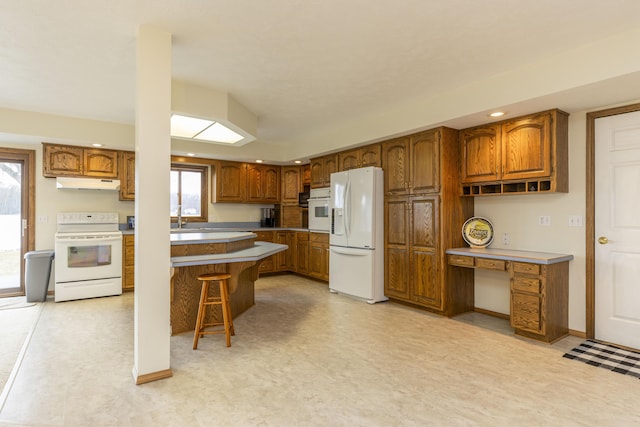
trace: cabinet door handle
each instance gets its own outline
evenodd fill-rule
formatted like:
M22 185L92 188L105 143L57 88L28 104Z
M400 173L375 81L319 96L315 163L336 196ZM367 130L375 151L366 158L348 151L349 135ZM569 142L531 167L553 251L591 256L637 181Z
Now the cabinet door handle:
M602 244L603 245L608 243L609 242L607 237L603 236L602 236L598 238L598 243Z

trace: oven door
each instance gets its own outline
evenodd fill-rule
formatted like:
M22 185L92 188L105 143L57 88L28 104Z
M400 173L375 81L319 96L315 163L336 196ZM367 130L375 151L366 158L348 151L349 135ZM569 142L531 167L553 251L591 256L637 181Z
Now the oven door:
M308 203L309 223L309 230L314 231L318 231L329 232L330 228L329 207L329 199L321 198L323 199L309 199Z
M55 240L55 283L61 283L122 277L122 233L88 233L57 233Z

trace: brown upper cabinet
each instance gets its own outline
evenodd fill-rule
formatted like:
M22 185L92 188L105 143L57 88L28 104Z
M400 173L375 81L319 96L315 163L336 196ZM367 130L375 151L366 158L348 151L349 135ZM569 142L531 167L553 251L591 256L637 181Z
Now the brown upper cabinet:
M310 166L310 184L311 188L321 188L330 186L330 178L331 174L338 171L338 156L335 154L331 154L319 158L311 159Z
M215 166L214 180L215 196L215 202L250 203L278 203L280 195L280 166L256 164L247 164L238 162L224 161L219 161Z
M219 161L215 168L215 173L211 175L214 177L215 198L214 202L234 202L239 203L245 201L245 186L246 168L244 163L225 161Z
M135 200L135 152L124 151L121 152L120 167L120 193L119 200L128 200L130 201Z
M488 125L460 131L460 140L462 152L461 173L461 182L468 183L499 180L500 174L500 125Z
M397 138L382 143L382 166L385 172L385 195L401 195L418 194L438 192L440 187L440 172L439 168L440 160L440 146L441 132L439 128L404 137Z
M311 180L311 176L310 165L308 164L304 164L306 165L301 166L302 180L303 186L306 185L310 185Z
M341 152L338 154L339 164L339 171L343 171L358 168L373 166L381 166L381 144L372 144L367 146Z
M280 166L267 165L261 164L246 164L246 183L247 187L246 196L246 201L254 203L278 203L280 199Z
M69 176L97 177L102 178L118 178L118 151L103 149L43 143L43 175L46 177Z
M568 192L568 113L555 109L488 125L478 126L460 131L461 163L460 177L463 195L482 195L512 193Z
M299 197L299 193L303 191L303 171L301 166L283 166L281 170L281 180L282 184L281 193L281 204L293 204L298 205Z

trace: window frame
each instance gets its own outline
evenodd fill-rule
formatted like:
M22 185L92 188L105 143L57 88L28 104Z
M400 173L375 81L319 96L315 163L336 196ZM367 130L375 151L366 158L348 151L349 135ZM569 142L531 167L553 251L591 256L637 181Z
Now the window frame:
M186 220L190 222L208 222L208 183L209 165L200 165L176 163L171 163L171 172L197 172L201 173L201 189L200 187L201 212L201 216L183 216L183 221ZM178 204L181 204L182 196L180 185L178 187ZM171 223L177 223L177 215L171 215Z

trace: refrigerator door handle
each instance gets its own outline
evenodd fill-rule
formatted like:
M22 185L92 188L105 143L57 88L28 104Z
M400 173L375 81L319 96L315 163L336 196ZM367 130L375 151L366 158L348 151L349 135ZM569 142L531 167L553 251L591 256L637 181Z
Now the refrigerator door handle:
M345 234L348 238L350 235L350 231L349 224L351 220L351 211L350 207L351 195L351 183L350 178L347 182L344 197L344 204L345 214L343 217Z
M329 251L337 254L353 256L368 256L370 252L366 249L357 249L338 247L331 246Z

